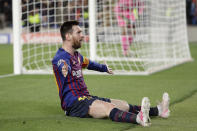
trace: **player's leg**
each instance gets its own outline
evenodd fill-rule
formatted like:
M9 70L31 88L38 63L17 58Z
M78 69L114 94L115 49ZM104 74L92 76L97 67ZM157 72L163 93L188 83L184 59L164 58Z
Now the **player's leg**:
M141 106L135 105L133 105L129 104L129 112L131 112L137 114L138 114L141 109ZM156 107L150 107L149 114L149 116L158 116L158 108Z
M121 44L123 52L123 55L127 56L127 52L129 47L129 43L127 33L126 34L127 30L127 28L126 30L127 26L126 21L122 19L122 18L119 14L118 12L116 17L118 22L118 26L121 27Z
M133 36L134 38L136 33L135 28L135 24L128 20L130 22L127 22L123 28L122 26L122 32L121 41L122 45L123 53L125 56L130 56L131 54L130 50L130 46L133 42L133 38L134 40Z
M126 22L125 24L121 26L122 30L121 38L121 42L123 53L123 55L127 56L128 55L129 45L129 41L128 34L126 33L128 30L126 27Z
M137 115L133 113L128 113L130 112L123 111L115 107L115 105L111 103L102 101L100 100L95 100L89 108L89 115L93 117L94 118L102 118L109 117L112 121L121 122L125 122L137 124L136 117L137 119Z
M111 104L112 102L116 107L117 108L121 110L126 111L128 112L129 110L129 105L126 101L122 100L114 99L109 99L111 100Z
M128 38L129 44L130 46L133 42L134 38L136 35L136 27L135 29L136 25L135 27L135 22L134 20L133 24L131 20L127 27L128 29Z
M94 118L104 118L109 116L112 109L115 108L115 105L111 103L106 102L101 100L96 100L89 106L89 110L88 114Z
M132 113L118 109L114 104L107 102L105 102L100 100L96 100L91 104L93 105L89 106L89 110L88 114L93 117L96 118L100 118L109 117L112 121L121 122L126 122L133 123L137 124L137 123L142 125L143 126L148 126L149 124L149 112L148 114L150 107L150 103L147 97L142 100L142 107L141 111L137 114Z
M111 99L111 103L112 103L119 109L125 111L132 112L130 113L138 114L140 112L141 108L141 106L129 104L125 101L121 100L113 99ZM149 115L152 116L158 116L158 108L156 107L150 107Z
M155 107L150 107L149 115L152 116L159 116L163 118L168 118L170 115L169 105L170 101L169 94L165 92L162 97L162 102L160 103ZM135 113L136 114L141 110L141 106L133 105L129 104L129 112Z

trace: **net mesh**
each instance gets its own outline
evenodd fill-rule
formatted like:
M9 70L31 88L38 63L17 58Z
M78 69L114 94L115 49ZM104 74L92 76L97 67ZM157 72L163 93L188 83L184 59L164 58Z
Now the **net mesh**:
M185 0L95 0L96 24L96 56L95 60L101 62L106 61L110 67L112 67L116 74L147 74L162 70L181 63L191 60L187 37L186 29L185 6ZM89 16L88 11L90 7L88 7L88 0L57 0L53 1L49 0L22 0L22 17L23 25L21 38L22 40L22 61L23 73L52 73L51 60L60 46L62 41L60 36L59 29L60 25L65 21L72 20L78 20L85 35L84 43L79 51L83 56L90 57L89 44L90 46L89 39L91 33L89 31ZM85 72L89 73L91 72L85 71Z

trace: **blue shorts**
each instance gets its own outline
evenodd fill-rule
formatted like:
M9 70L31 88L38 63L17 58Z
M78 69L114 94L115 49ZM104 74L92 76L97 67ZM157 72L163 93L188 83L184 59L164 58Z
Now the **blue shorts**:
M77 117L86 118L91 116L88 115L89 107L95 100L101 100L107 102L109 102L110 104L111 100L107 98L104 98L95 96L91 96L89 97L80 97L82 98L77 100L72 104L71 108L70 106L66 112L67 117L68 116Z

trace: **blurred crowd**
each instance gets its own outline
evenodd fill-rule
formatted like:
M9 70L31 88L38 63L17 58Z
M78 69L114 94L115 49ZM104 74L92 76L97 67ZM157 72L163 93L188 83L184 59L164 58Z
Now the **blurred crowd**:
M23 27L30 27L30 31L33 32L37 32L39 31L41 27L46 27L55 28L60 26L60 25L63 21L72 20L77 20L79 21L83 19L84 17L86 22L81 23L86 25L83 26L87 26L88 18L88 0L65 0L67 1L59 0L56 1L52 0L22 0L22 10L23 14L22 15Z
M31 32L38 31L40 30L40 26L45 27L59 27L59 25L64 21L69 20L73 20L84 21L80 23L80 24L86 28L88 27L88 0L55 0L57 1L51 0L22 0L22 15L23 27L27 27L25 26L32 27L30 30ZM12 27L12 0L0 0L0 29L7 27ZM197 25L197 0L186 0L186 7L187 23L191 25ZM100 0L97 0L98 5Z
M186 0L186 9L187 15L186 13L187 17L187 22L188 24L197 25L197 0Z
M6 27L11 27L12 25L12 0L0 0L0 29L2 29Z

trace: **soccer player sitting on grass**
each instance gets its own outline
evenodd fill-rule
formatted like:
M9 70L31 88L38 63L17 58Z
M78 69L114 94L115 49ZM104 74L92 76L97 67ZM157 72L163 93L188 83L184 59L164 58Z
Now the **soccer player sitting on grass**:
M53 69L58 87L59 87L59 95L61 102L61 106L67 116L78 117L84 118L87 117L100 118L104 118L109 117L112 121L133 123L142 125L143 126L150 126L150 120L149 116L159 116L163 118L167 118L170 112L169 109L169 97L167 93L164 92L162 102L158 106L154 107L150 107L150 102L147 97L143 97L141 106L132 105L127 103L126 101L113 99L103 98L96 96L90 95L84 80L82 72L82 68L86 68L90 70L93 70L102 72L106 72L110 74L114 74L113 73L112 69L105 64L100 64L92 61L83 56L77 51L81 46L84 37L81 29L79 26L77 21L67 21L62 24L60 30L63 41L62 47L58 50L52 61Z

